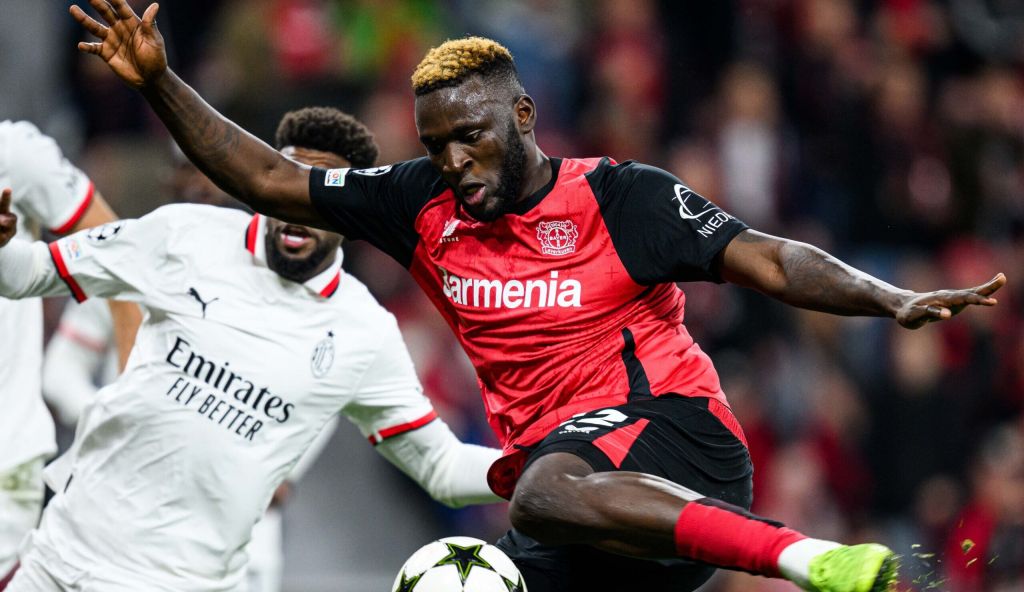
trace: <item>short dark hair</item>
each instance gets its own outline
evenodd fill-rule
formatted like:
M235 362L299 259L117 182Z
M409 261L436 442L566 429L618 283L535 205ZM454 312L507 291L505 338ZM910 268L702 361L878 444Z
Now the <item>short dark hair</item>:
M288 146L322 151L336 154L349 162L353 168L366 168L374 166L380 152L372 134L367 127L352 116L332 107L308 107L286 113L279 124L275 136L275 144L278 149Z
M450 40L430 50L416 68L412 76L412 85L416 96L427 94L441 88L457 86L474 74L505 84L506 88L517 94L523 94L524 90L511 54L508 49L493 40L480 37L466 37L460 39Z

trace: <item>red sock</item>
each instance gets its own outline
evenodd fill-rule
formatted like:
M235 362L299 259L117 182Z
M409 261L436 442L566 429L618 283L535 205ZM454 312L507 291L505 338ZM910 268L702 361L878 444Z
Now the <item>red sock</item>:
M778 556L787 546L807 537L778 523L758 517L738 507L717 500L704 498L686 504L680 514L675 527L675 540L677 552L680 556L721 567L740 570L770 577L781 577L778 566Z

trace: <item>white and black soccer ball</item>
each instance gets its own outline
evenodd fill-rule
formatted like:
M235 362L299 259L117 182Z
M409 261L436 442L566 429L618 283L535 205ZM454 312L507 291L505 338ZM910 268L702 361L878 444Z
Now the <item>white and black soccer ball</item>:
M406 561L396 578L391 592L527 592L526 586L515 564L499 549L481 540L470 537L456 536L437 540L422 547Z

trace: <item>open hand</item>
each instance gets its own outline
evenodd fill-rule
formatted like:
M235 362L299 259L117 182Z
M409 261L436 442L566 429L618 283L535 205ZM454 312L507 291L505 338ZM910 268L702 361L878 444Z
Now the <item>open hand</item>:
M903 326L915 330L927 323L949 319L969 305L994 306L998 301L990 296L1006 283L1006 276L1000 272L988 282L973 288L960 290L944 290L926 293L911 294L908 299L897 312L896 319Z
M156 3L150 4L140 19L125 0L89 0L90 4L108 26L103 25L89 16L78 5L71 5L70 12L74 19L90 33L99 38L99 42L79 42L78 49L83 52L100 56L120 78L133 87L141 89L167 71L167 59L162 36L156 26L155 20L159 7Z
M0 247L5 246L15 235L17 231L17 216L11 212L11 204L12 190L8 188L4 188L0 194Z

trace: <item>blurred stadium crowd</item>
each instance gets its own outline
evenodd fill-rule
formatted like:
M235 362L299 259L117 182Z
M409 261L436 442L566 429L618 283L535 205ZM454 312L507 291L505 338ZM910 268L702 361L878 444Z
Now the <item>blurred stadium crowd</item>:
M1011 280L995 310L978 310L949 323L910 332L889 321L839 318L787 308L756 294L725 286L687 284L689 330L716 362L727 394L746 431L757 471L754 510L824 538L851 541L879 537L905 555L909 585L963 591L1024 589L1024 301L1015 287L1024 272L1024 3L975 0L702 0L166 0L158 22L169 42L173 68L228 116L266 140L284 110L323 103L353 112L375 132L384 163L422 155L413 124L409 75L427 48L448 37L473 33L494 37L513 51L527 90L539 104L539 145L549 154L638 160L664 167L756 229L811 242L892 283L918 290L974 285L1003 270ZM166 182L170 153L167 135L138 96L122 86L100 61L75 55L76 27L63 11L69 3L0 0L0 118L29 119L59 139L121 214L135 217L173 198ZM427 389L457 433L491 443L471 368L441 319L400 267L364 244L347 244L346 264L398 316ZM493 536L505 526L502 511L476 509L447 515L443 533ZM737 574L713 580L714 590L777 590L790 585Z

